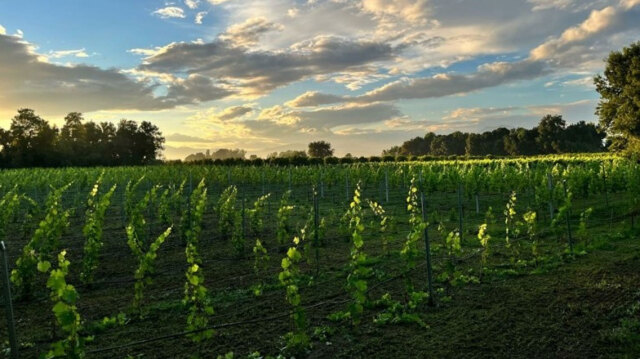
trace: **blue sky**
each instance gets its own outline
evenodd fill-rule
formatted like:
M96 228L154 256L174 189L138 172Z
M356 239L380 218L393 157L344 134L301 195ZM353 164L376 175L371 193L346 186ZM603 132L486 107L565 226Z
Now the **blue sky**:
M159 126L167 138L165 157L178 159L190 153L224 147L238 147L260 155L287 149L304 149L309 141L323 139L333 143L337 154L371 155L426 132L482 131L500 127L534 126L545 113L561 114L568 122L597 121L593 114L598 98L590 79L603 70L603 58L640 38L640 0L234 0L116 1L0 1L0 126L7 127L17 108L29 107L58 125L67 112L80 111L93 121L116 121L121 118L152 121Z

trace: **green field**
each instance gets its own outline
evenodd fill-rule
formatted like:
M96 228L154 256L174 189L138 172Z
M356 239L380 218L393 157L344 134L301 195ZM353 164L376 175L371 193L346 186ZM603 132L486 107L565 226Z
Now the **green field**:
M640 165L635 161L608 155L577 155L494 160L365 163L313 166L220 166L188 165L137 167L3 170L0 174L1 213L0 234L7 247L17 337L21 357L54 356L101 358L139 357L158 358L227 356L244 357L400 357L466 358L595 357L637 358L640 354L640 246L636 217L640 209ZM427 237L430 246L432 293L428 286ZM1 338L8 338L6 316L0 320ZM5 340L3 354L9 358L9 339ZM67 260L58 261L63 250Z

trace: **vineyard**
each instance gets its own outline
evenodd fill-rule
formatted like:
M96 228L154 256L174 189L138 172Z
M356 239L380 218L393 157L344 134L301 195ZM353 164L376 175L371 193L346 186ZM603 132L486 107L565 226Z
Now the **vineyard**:
M364 163L298 166L222 166L188 165L136 167L7 170L0 172L0 238L5 244L14 323L1 316L0 329L4 356L12 358L12 344L17 346L20 357L112 358L117 357L330 357L387 356L407 345L418 351L419 345L406 338L425 338L426 343L455 337L458 328L450 327L454 311L479 305L474 298L513 282L525 287L537 278L551 281L559 273L579 265L589 266L610 252L640 258L637 217L640 212L640 163L609 155L575 155L493 160ZM599 305L609 305L621 312L614 322L617 331L604 333L598 343L639 354L640 347L623 334L640 329L640 303L637 268L623 283L608 283L593 273L593 286L601 286ZM597 345L562 350L556 342L547 352L563 356L563 350L589 357L597 354ZM487 348L488 353L543 344L521 343L512 337L508 348ZM389 346L375 337L391 338ZM462 338L457 345L473 346ZM3 295L4 310L10 306Z

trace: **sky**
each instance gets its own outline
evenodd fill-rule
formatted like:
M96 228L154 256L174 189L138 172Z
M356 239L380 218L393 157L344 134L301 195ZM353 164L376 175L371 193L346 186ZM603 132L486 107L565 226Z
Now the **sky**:
M1 0L0 5L0 126L7 129L18 108L32 108L41 116L60 127L67 112L81 111L87 120L114 122L124 118L155 123L166 137L164 158L175 159L208 149L241 148L261 156L289 149L304 150L312 140L330 141L338 154L377 155L384 149L428 132L483 131L501 127L534 127L545 114L561 114L568 123L597 120L594 113L599 97L593 85L593 77L604 70L605 56L640 39L640 0L187 0L181 1L45 0L31 1Z

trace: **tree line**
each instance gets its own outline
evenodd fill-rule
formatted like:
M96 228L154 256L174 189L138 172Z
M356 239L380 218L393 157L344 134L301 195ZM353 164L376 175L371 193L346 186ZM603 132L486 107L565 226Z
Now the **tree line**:
M85 121L81 113L75 112L69 113L64 119L64 125L59 129L36 114L32 109L18 109L18 114L12 119L9 130L0 129L0 167L6 168L75 166L107 166L152 164L159 161L165 140L158 127L144 120L139 124L134 121L123 119L118 123Z
M484 156L488 155L499 156L514 156L585 152L600 152L606 149L604 141L606 134L597 125L583 121L567 126L561 115L547 115L542 118L537 127L531 129L519 128L511 129L499 128L481 133L465 133L458 131L444 135L440 135L430 132L423 137L416 137L402 144L383 151L382 156L422 156L426 155L437 156Z

